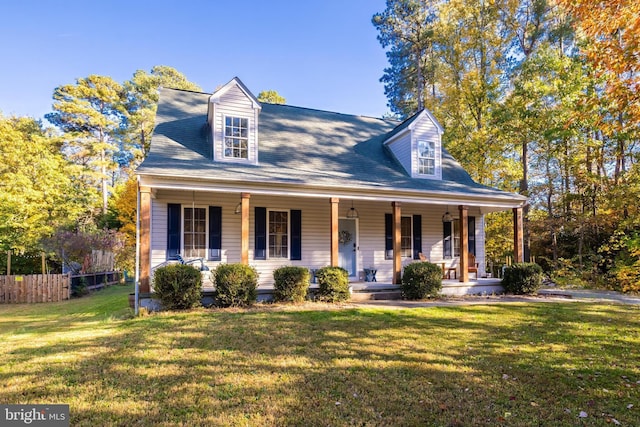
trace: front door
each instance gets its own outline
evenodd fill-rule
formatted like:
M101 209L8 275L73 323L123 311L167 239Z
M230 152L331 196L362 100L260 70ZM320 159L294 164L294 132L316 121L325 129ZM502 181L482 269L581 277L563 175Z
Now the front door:
M348 271L350 277L355 277L357 272L357 252L358 248L357 243L357 226L356 219L339 219L339 230L338 234L339 246L339 266Z

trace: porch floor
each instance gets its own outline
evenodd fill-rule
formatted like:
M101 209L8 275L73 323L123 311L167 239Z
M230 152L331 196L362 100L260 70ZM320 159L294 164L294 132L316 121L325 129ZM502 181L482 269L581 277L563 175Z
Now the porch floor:
M462 282L452 279L443 279L441 294L449 296L462 295L485 294L498 294L503 293L503 289L501 285L501 279L497 278L473 278L466 282ZM389 283L373 282L358 282L350 282L354 294L361 293L372 293L379 292L400 291L400 286Z

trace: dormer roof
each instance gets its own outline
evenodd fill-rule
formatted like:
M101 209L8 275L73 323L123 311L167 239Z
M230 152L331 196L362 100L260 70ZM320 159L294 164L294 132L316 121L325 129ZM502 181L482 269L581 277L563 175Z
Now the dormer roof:
M384 144L388 144L399 136L403 135L407 132L413 130L416 124L422 120L422 118L426 117L431 120L435 127L437 128L439 135L443 135L444 130L440 123L430 111L426 109L423 109L405 120L397 126L389 133L387 135L385 139Z
M234 78L224 85L216 90L210 97L208 102L215 103L219 103L221 98L225 94L231 89L236 86L251 100L253 108L260 110L262 109L262 105L258 100L253 94L244 84L238 77L234 77Z

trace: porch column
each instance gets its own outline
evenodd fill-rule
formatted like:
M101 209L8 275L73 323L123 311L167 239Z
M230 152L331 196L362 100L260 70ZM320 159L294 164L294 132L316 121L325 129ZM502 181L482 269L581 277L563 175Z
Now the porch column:
M468 282L469 277L468 268L468 258L469 254L468 245L468 207L461 205L457 208L459 209L460 242L460 282Z
M392 211L393 219L392 224L393 246L393 284L401 284L402 263L401 254L401 202L392 202Z
M523 262L523 208L513 208L513 215L514 237L514 262L518 263Z
M150 236L151 218L150 220L151 204L151 188L142 186L139 187L140 197L140 211L139 215L140 219L140 282L139 291L145 293L150 292Z
M245 265L249 265L249 216L250 208L249 204L250 194L248 193L241 193L241 263Z
M331 198L330 201L331 206L330 231L330 252L330 265L335 267L339 266L339 242L338 238L339 218L339 198Z

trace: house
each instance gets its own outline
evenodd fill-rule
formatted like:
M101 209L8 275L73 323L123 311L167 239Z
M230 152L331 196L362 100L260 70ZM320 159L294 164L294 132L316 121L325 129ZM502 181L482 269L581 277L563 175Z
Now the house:
M427 109L402 122L284 105L261 104L240 79L235 78L211 94L162 88L149 155L137 170L140 195L141 292L149 292L153 268L180 254L185 258L204 258L211 270L220 263L240 262L254 266L260 274L259 285L268 288L273 282L272 270L285 265L303 266L313 269L328 265L345 267L352 281L363 280L365 270L376 270L376 281L399 284L403 265L423 254L430 260L455 271L459 282L468 282L467 253L475 254L481 277L484 273L484 215L492 211L513 210L514 223L514 259L522 259L522 208L525 197L476 184L441 144L443 128Z

